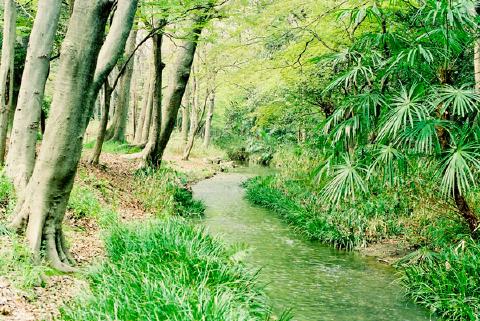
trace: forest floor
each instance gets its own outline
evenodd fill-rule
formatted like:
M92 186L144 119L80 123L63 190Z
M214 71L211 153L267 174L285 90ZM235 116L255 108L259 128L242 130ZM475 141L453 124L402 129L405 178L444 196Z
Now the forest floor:
M0 320L13 321L52 320L59 315L60 308L70 301L88 285L82 272L74 274L59 274L45 267L32 266L21 241L18 237L9 233L4 233L0 230ZM134 173L138 166L138 159L132 159L123 154L103 153L101 157L101 165L96 168L86 164L90 151L85 149L76 179L76 187L88 186L98 191L99 199L102 207L113 208L122 222L145 220L153 215L149 211L136 196L135 186L139 186ZM87 271L98 264L105 257L103 237L104 231L98 218L87 216L78 217L69 209L65 219L65 229L71 252L81 271ZM167 166L186 175L189 184L214 175L221 168L205 159L205 153L194 150L189 161L181 161L181 149L174 145L169 147L165 156ZM8 222L4 209L0 216L0 227ZM215 157L223 157L220 152L214 151Z

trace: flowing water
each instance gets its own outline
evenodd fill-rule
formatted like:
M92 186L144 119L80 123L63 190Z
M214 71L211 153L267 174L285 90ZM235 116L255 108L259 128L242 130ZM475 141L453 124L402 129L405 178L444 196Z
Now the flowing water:
M330 247L306 240L296 233L273 213L261 208L253 206L244 198L244 191L240 184L252 174L239 172L222 174L196 184L193 188L195 197L204 201L207 207L203 223L212 234L219 235L228 243L244 243L249 249L245 255L244 261L250 268L261 269L260 278L277 314L291 307L295 321L407 321L430 320L429 314L421 308L405 301L400 287L395 282L395 271L371 258L366 258L358 254L335 250Z

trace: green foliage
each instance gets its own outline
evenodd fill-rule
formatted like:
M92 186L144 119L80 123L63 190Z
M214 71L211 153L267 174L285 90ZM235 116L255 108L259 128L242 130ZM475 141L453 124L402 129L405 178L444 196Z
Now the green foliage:
M136 146L132 146L128 144L112 141L105 141L102 147L102 151L109 153L118 154L131 154L140 152L141 150L140 148ZM86 149L93 149L95 145L95 141L92 141L85 143L83 147Z
M67 208L72 211L72 216L78 219L80 218L87 217L98 218L102 212L102 206L99 201L95 193L88 187L75 185L72 190Z
M350 250L359 247L365 246L383 239L403 234L405 230L405 223L411 215L412 210L407 199L403 198L399 192L387 190L379 190L370 197L363 197L338 207L330 207L328 202L314 186L308 187L304 181L296 181L292 180L280 181L278 177L271 176L265 178L259 177L248 181L245 186L247 191L247 198L254 203L270 209L279 215L308 237L337 247Z
M179 220L145 222L141 224L120 227L113 229L106 242L108 261L97 271L92 272L89 276L92 294L76 302L63 310L61 320L96 320L103 319L128 320L139 320L146 317L157 320L267 320L271 312L265 303L263 294L258 290L254 274L229 259L233 254L215 239Z
M15 200L15 197L13 185L9 179L4 175L3 170L0 176L0 208L5 210L5 212L10 204L10 208L12 206L11 202Z
M169 168L163 167L157 170L150 169L143 171L139 171L136 175L135 195L141 200L146 210L151 212L159 217L165 217L179 215L184 217L199 216L203 215L204 209L204 205L199 201L193 199L192 192L185 187L186 180L185 176Z
M103 197L110 197L110 195L106 195L104 189L104 182L101 180L87 176L80 172L80 174L82 184L75 184L72 190L67 208L71 213L71 217L77 219L88 218L92 218L96 220L102 228L106 229L118 224L118 216L115 210L110 206L106 204L102 204L100 201L100 195L97 194L99 190Z
M478 282L478 275L480 275L480 246L477 242L470 239L465 239L456 244L447 247L439 252L428 252L423 254L416 263L407 265L404 276L402 280L408 289L408 293L415 301L428 307L434 312L449 320L460 321L478 321L480 314L480 288Z

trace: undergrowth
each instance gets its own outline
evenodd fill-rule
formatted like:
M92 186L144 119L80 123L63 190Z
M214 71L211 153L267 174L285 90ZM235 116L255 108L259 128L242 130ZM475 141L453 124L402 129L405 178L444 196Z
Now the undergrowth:
M203 215L205 207L200 201L193 199L192 192L186 187L187 176L167 167L163 167L155 171L145 170L147 171L140 171L136 173L134 191L135 196L142 202L146 210L153 213L158 217L167 217L177 215L184 217L197 217Z
M141 152L141 148L140 148L136 146L129 145L128 143L123 143L112 141L107 141L105 142L104 142L102 147L102 151L109 153L118 154L131 154ZM95 145L96 141L92 140L84 144L83 147L85 149L93 149Z
M44 285L44 280L43 275L52 273L53 271L44 265L39 265L35 264L31 261L30 252L22 241L21 237L7 228L8 223L11 219L11 215L16 201L13 185L3 173L0 176L0 244L3 244L0 248L0 276L7 279L17 288L24 290L24 295L30 298L33 297L33 292L29 290L34 286L39 286Z
M301 232L311 239L320 241L338 248L351 250L357 247L366 246L370 243L376 242L389 237L402 234L405 228L404 223L411 215L411 210L406 202L391 192L378 195L372 198L362 198L348 204L344 204L340 207L327 207L323 205L320 195L300 184L296 181L282 181L281 187L276 187L275 176L253 178L245 183L247 198L253 203L270 209L279 215Z
M416 302L427 307L434 313L446 320L461 321L480 321L480 284L477 279L480 274L480 244L468 236L468 230L459 216L448 209L445 205L435 206L427 204L425 194L408 197L413 192L403 191L374 190L371 197L362 197L353 202L343 202L340 207L330 207L325 206L317 187L309 186L308 181L298 176L294 179L278 175L266 177L257 177L245 182L246 197L253 203L270 209L308 237L334 246L338 248L351 249L394 237L399 237L410 246L411 252L395 264L401 270L401 281L405 286L406 294ZM420 204L416 199L424 199Z
M480 246L477 241L466 239L456 244L448 246L438 252L422 249L421 254L417 251L415 260L404 264L405 273L402 279L407 288L409 296L415 301L428 307L431 311L443 316L446 320L461 321L480 321L480 286L478 278L480 274Z
M209 236L203 231L189 225L182 220L168 219L134 224L113 229L106 242L108 260L101 268L89 275L92 293L62 311L62 320L176 320L180 321L195 320L268 320L270 311L264 300L264 296L257 288L254 274L246 270L240 265L228 258L233 254L217 240Z

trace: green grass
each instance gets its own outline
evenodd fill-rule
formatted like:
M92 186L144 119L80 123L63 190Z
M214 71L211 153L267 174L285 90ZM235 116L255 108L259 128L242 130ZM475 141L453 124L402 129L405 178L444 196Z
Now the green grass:
M405 274L402 280L408 290L408 295L417 302L428 307L432 311L448 320L457 321L480 321L480 244L476 241L466 239L442 249L438 252L421 249L422 255L417 254L415 262L409 262L405 267Z
M112 230L106 242L108 261L90 275L91 294L80 299L62 311L62 320L176 320L180 321L197 320L229 320L233 321L252 320L269 320L270 310L265 302L265 297L258 288L253 274L229 258L234 255L218 241L209 236L202 230L191 226L182 220L170 219L164 221L157 220L119 227Z
M99 217L102 211L102 207L99 200L94 191L90 188L86 186L81 186L75 185L72 190L67 208L72 211L73 217L77 218L82 218L87 216L92 217Z
M109 153L118 154L131 154L140 152L142 150L138 147L129 145L128 143L123 143L111 141L108 141L104 142L102 147L102 151ZM84 144L83 147L86 149L93 149L95 145L95 139Z
M203 215L204 211L204 207L202 203L193 199L192 192L185 187L187 180L186 176L167 167L163 167L155 171L139 171L136 175L134 190L135 195L143 204L146 209L154 214L158 217L167 217L176 215L184 217L197 217Z
M192 226L180 216L189 217L202 215L204 210L203 204L193 199L191 192L184 187L187 179L184 175L167 168L156 171L141 171L136 174L131 189L149 211L162 218L127 224L111 223L107 225L106 251L107 257L104 263L99 267L94 268L85 275L90 285L90 292L79 295L78 299L63 308L61 315L61 320L176 320L180 321L197 320L270 320L271 311L256 281L256 274L247 270L234 258L235 252L232 248L227 248L219 241L207 235L203 230ZM93 183L85 176L82 180L85 184L75 188L68 206L74 215L80 217L86 216L101 220L106 215L97 196L101 189L91 187ZM289 316L285 315L279 320L287 320Z
M16 198L15 198L13 185L3 173L0 176L0 244L3 244L0 248L0 276L7 278L16 288L22 289L30 299L35 294L31 290L33 286L40 286L44 284L43 275L52 273L53 271L44 265L37 265L32 263L29 251L23 242L22 237L9 230L7 226L11 219L11 214L15 205Z
M365 246L374 242L403 233L404 225L402 221L407 219L411 213L408 205L392 195L377 195L369 199L361 199L353 203L345 204L341 207L330 208L323 204L320 194L295 181L283 181L278 183L275 176L268 177L257 177L246 182L246 197L253 203L270 209L279 215L296 229L311 239L320 241L338 248L351 250L357 247Z

